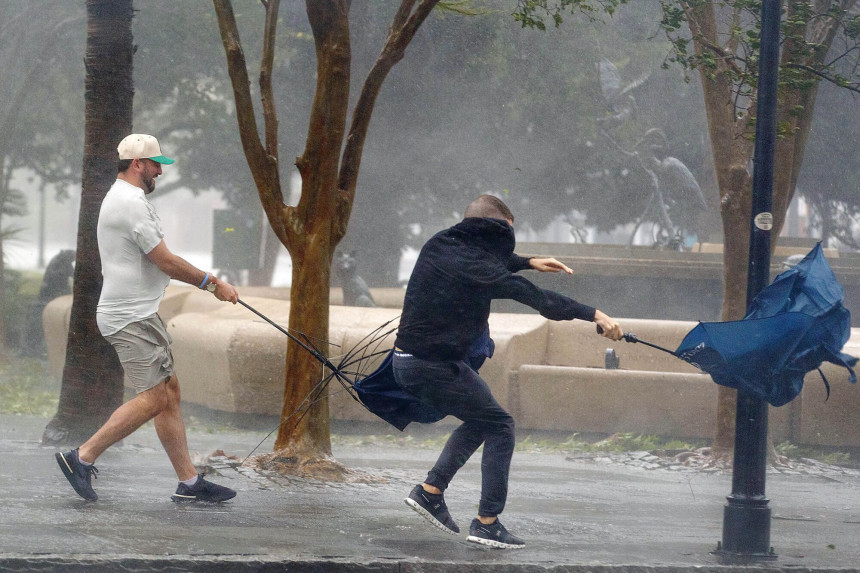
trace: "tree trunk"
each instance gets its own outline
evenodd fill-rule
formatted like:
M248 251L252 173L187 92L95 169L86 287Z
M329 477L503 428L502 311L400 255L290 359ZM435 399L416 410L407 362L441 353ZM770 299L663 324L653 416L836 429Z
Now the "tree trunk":
M720 185L722 199L721 204L721 215L724 229L723 254L723 299L721 321L740 320L745 315L749 251L749 228L752 203L752 177L742 163L735 163L720 179L726 183ZM734 448L735 430L735 419L737 404L737 390L723 386L718 386L718 393L715 435L712 448L715 457L730 459ZM718 169L718 174L726 169ZM730 159L726 164L733 165Z
M333 252L337 242L330 229L336 219L337 185L341 144L345 135L349 94L351 58L348 15L349 3L344 1L324 2L307 0L307 12L316 43L317 63L317 85L309 122L309 128L305 151L296 163L302 178L302 194L294 216L286 227L287 245L292 258L293 270L290 316L290 327L321 340L328 340L330 271ZM274 449L306 452L311 448L325 456L331 455L329 426L328 393L324 391L298 425L290 423L280 425ZM297 345L289 344L287 352L285 398L282 419L292 414L311 392L322 377L322 365Z
M76 262L74 276L73 297L65 363L58 412L46 427L42 440L46 445L77 444L89 438L123 401L123 372L115 352L100 334L96 322L96 308L101 288L101 269L96 232L99 210L105 195L116 178L117 143L132 130L133 79L132 0L87 0L88 23L86 56L85 107L86 114L81 203L79 213Z
M302 458L326 457L331 455L330 426L327 389L320 392L313 392L323 375L323 368L316 358L296 344L290 343L287 349L287 372L294 375L288 377L284 392L284 402L281 419L289 422L281 425L274 446L275 451L286 450ZM327 340L329 319L329 284L332 247L327 239L329 235L326 228L319 231L312 231L312 236L318 239L309 241L302 257L293 257L292 285L289 323L291 329L308 335L311 340ZM319 348L327 356L327 348ZM300 416L295 416L296 411L301 411Z
M700 74L720 195L720 207L724 232L723 306L721 316L724 321L741 319L746 313L747 284L752 196L752 164L755 148L753 140L756 98L752 96L743 109L735 109L738 102L732 86L732 57L737 47L731 38L722 46L723 37L718 33L715 2L684 2L697 55L709 54L714 60L714 69L702 70ZM798 178L811 125L820 78L814 76L809 86L798 87L797 83L781 85L777 121L782 133L775 147L775 171L772 206L773 222L771 249L775 249ZM781 66L801 64L811 68L821 65L840 23L834 19L820 17L808 23L800 3L786 5L784 20L794 32L790 37L805 37L804 46L795 46L788 39L782 47ZM713 447L716 456L729 457L734 447L736 391L722 386L718 390L717 423ZM856 0L844 0L843 8L850 8ZM808 51L806 46L817 46L816 50Z
M246 66L230 0L213 0L234 92L241 141L265 211L274 232L290 252L293 268L289 328L320 340L328 340L330 271L334 251L346 232L353 203L364 142L375 101L387 73L401 59L414 34L439 0L403 0L396 14L383 50L367 77L357 101L349 134L346 130L349 99L351 55L348 0L306 0L306 9L315 40L317 63L317 81L304 153L295 161L302 179L302 194L297 206L285 206L279 180L277 148L277 124L271 79L278 0L265 1L266 16L263 51L259 84L266 143L261 142L255 119ZM331 453L327 389L317 387L324 373L321 363L291 340L287 347L284 404L274 452L260 465L283 471L293 471L321 459L329 459Z

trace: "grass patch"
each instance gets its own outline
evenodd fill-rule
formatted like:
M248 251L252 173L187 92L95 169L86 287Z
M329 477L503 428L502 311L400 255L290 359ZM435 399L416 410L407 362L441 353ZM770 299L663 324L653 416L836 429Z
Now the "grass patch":
M50 417L56 413L60 394L56 388L51 388L47 364L41 360L33 358L17 358L12 361L0 363L0 414L14 414Z
M858 467L857 461L852 458L852 453L848 451L834 449L821 446L809 446L797 445L787 441L775 446L776 452L789 458L807 458L833 465L854 467Z
M514 451L522 453L561 453L610 452L668 450L691 450L701 447L706 443L695 443L657 436L622 433L609 436L588 436L577 434L562 436L555 434L528 434L517 440ZM441 450L450 435L449 433L432 433L424 431L420 435L400 434L349 434L333 433L331 437L333 445L353 446L355 447L376 445Z
M331 434L332 445L360 447L361 446L372 446L376 445L385 446L407 447L411 448L441 450L449 438L450 433L433 435L415 436L408 434L373 434L365 435L343 434Z
M710 440L681 440L670 437L644 434L620 433L608 436L579 434L562 435L549 432L539 432L526 435L516 441L515 451L521 453L573 454L592 453L615 453L643 451L673 455L678 452L691 451L710 445ZM332 444L336 446L383 446L424 449L440 451L451 434L423 428L414 435L406 433L331 433ZM778 453L792 459L807 458L832 465L858 467L858 463L852 459L852 452L819 446L799 446L785 442L775 447Z
M605 437L573 434L563 438L552 436L542 436L536 438L530 435L517 442L516 451L527 452L546 452L575 453L640 451L669 450L693 450L704 446L706 442L690 442L660 436L629 433L620 433Z

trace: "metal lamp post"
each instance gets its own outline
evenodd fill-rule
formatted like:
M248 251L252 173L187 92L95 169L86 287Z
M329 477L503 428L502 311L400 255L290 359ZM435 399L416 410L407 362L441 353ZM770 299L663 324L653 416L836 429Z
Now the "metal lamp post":
M765 401L739 389L737 399L736 426L732 490L724 510L722 542L717 551L724 561L730 562L776 559L770 544L770 529L771 513L765 493L765 481L767 457L768 405ZM747 294L747 308L755 297L769 283L771 235L773 217L771 212L776 128L777 83L779 59L779 37L781 10L781 0L763 0L761 14L761 43L757 110Z

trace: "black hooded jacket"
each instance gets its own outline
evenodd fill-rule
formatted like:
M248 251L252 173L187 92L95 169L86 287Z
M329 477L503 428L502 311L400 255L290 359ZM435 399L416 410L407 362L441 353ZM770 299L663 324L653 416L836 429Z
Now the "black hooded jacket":
M422 248L408 284L395 346L424 360L461 360L466 358L469 347L485 331L492 299L513 299L535 309L543 316L552 320L571 320L575 318L593 321L595 309L552 291L542 289L514 272L529 268L528 260L514 254L515 240L513 229L505 220L488 218L467 218L456 225L436 234Z

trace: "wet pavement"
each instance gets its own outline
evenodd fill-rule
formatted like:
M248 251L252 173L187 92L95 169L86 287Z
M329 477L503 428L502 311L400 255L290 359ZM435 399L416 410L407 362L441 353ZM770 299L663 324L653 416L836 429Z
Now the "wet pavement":
M528 544L519 551L494 550L466 542L468 525L476 511L479 494L480 456L473 456L451 485L445 499L464 533L454 537L437 531L402 502L412 486L422 480L439 450L383 440L338 439L333 447L335 459L371 478L368 483L330 483L271 475L243 468L226 458L212 458L209 478L239 491L234 501L213 505L171 503L177 480L150 424L98 459L99 477L93 484L101 499L93 504L77 497L53 460L55 449L38 445L47 420L33 417L0 415L0 494L4 510L0 514L0 571L214 571L429 572L433 571L510 572L741 570L740 566L725 565L712 553L722 536L723 504L732 487L730 473L658 462L646 452L569 457L562 453L514 453L508 504L501 521ZM760 569L795 571L859 570L860 564L860 472L831 466L799 464L795 469L768 472L767 492L772 510L771 541L778 558L752 565ZM267 432L190 427L188 444L201 460L218 449L243 459ZM259 450L271 451L271 438Z

